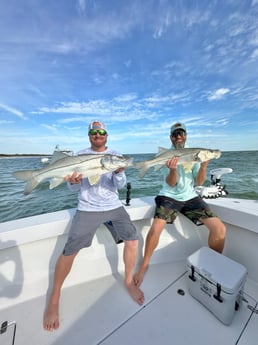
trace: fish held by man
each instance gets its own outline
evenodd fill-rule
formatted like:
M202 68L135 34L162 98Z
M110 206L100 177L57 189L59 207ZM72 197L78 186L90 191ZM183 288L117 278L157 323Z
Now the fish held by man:
M131 157L127 159L121 156L106 154L84 154L82 155L74 156L62 158L43 168L42 169L17 171L13 173L13 176L20 180L27 181L24 192L25 195L30 194L32 190L36 188L38 184L45 180L50 180L50 184L49 188L52 189L65 182L65 177L75 172L82 174L83 178L88 178L90 184L93 185L98 183L102 175L106 173L115 171L120 168L125 168L131 165L133 160Z
M201 148L192 148L172 149L160 148L154 159L134 163L134 167L140 170L139 178L143 178L146 173L151 167L155 167L156 171L160 169L165 165L168 160L174 157L178 157L179 159L178 164L183 165L186 171L186 172L190 171L192 166L194 163L207 161L213 159L218 159L221 155L221 150L216 150Z

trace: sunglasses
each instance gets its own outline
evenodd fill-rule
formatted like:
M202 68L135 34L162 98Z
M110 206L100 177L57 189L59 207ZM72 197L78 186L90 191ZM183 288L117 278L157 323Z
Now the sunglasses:
M95 135L100 134L98 135L105 136L107 134L106 130L102 129L98 130L96 129L92 129L89 131L89 135Z
M180 129L178 130L177 130L172 133L172 137L176 137L175 138L179 135L182 137L186 135L186 132L184 130Z

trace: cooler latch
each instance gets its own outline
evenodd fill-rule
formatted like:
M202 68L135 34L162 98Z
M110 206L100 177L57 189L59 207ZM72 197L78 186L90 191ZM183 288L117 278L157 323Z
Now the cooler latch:
M218 301L221 303L223 302L223 300L221 296L221 286L218 282L216 286L217 288L217 294L214 294L213 297Z
M194 275L195 271L195 269L193 265L191 265L191 275L189 275L189 277L192 281L196 281L196 279Z
M9 321L4 321L0 326L0 336L2 339L2 335L7 333L8 338L9 336L10 333L10 344L14 345L15 341L16 329L16 321L8 322ZM11 332L11 326L13 326L13 330Z

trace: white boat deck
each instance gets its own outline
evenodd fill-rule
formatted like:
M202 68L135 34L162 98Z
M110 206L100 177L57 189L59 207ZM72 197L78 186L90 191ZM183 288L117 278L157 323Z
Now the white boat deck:
M143 306L139 306L131 299L123 285L123 278L119 275L111 275L72 287L64 288L61 303L60 318L61 324L59 330L48 333L41 328L46 296L42 296L1 311L1 319L12 320L17 322L15 345L23 345L29 343L33 345L100 344L111 345L144 344L153 345L160 344L164 345L169 344L181 345L185 344L211 345L220 343L230 345L257 345L257 338L253 334L257 334L258 314L251 312L246 305L251 305L257 308L256 303L258 296L258 287L247 281L245 288L245 298L248 302L244 301L242 307L235 314L232 324L228 326L224 325L203 306L190 295L187 289L187 276L185 261L154 265L149 268L142 286L146 299ZM7 333L1 336L1 345L11 345L13 326L9 326ZM182 290L186 293L182 296L177 290ZM23 314L23 319L16 318Z
M123 262L123 245L116 245L105 227L100 227L89 249L81 251L63 288L60 306L60 328L53 332L44 331L42 324L44 311L47 300L46 292L50 288L56 260L63 248L74 209L21 219L1 224L0 255L1 259L0 284L0 345L7 345L92 345L125 345L129 344L144 345L186 345L190 344L213 345L220 343L228 345L258 345L258 313L250 311L249 304L257 310L258 292L258 258L257 243L258 235L258 202L254 201L220 199L211 201L213 208L226 224L228 230L225 249L225 255L247 267L248 272L243 305L235 314L232 324L228 327L222 323L207 309L190 295L187 288L186 260L188 256L207 243L208 231L203 227L197 227L180 215L173 224L166 227L161 236L158 247L153 254L150 268L146 274L142 287L145 294L145 302L143 306L137 305L130 297L123 284L124 267ZM150 226L154 207L152 198L146 197L132 200L132 205L127 209L140 235L139 248L139 261L143 251L144 239ZM9 324L6 333L4 327L5 320ZM12 340L16 323L15 343ZM184 295L177 293L183 289Z

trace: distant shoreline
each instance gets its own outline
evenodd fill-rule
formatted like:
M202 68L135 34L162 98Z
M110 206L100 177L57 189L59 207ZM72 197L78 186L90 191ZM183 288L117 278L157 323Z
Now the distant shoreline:
M26 157L48 157L52 155L50 154L0 154L0 158L13 158L17 157L17 158L21 157L19 158Z
M14 158L31 157L50 157L53 155L51 154L1 154L0 152L0 159L3 158ZM232 150L234 151L222 151L222 153L231 152L257 152L258 150L240 150L236 151ZM150 154L154 154L155 156L155 153L135 153L135 155ZM123 155L133 155L128 153L127 153Z

